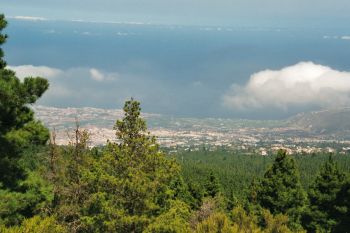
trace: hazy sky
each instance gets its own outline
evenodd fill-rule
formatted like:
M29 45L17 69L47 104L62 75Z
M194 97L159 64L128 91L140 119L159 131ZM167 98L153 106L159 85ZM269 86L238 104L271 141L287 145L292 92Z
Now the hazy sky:
M316 26L324 25L336 26L336 24L346 24L350 19L350 1L346 0L103 0L32 0L28 1L24 0L1 0L1 10L10 16L23 15L37 16L58 19L78 19L108 21L138 21L154 23L175 24L198 24L235 25L240 24L257 25L255 24L270 25L286 25L303 26L307 25Z
M30 75L47 77L50 82L50 89L38 103L45 105L63 107L79 107L86 106L108 108L122 107L124 101L132 96L141 101L145 111L173 115L203 117L230 117L275 119L284 118L303 111L342 106L350 106L350 1L346 0L214 0L98 0L7 0L0 0L1 10L9 20L8 29L9 39L4 48L8 65L21 77ZM107 22L129 22L115 24Z

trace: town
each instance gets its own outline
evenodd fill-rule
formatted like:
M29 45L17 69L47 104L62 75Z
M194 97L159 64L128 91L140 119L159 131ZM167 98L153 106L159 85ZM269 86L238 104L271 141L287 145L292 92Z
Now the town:
M350 140L327 135L314 134L302 128L288 125L288 122L282 121L263 121L236 120L228 119L202 119L169 117L158 114L144 113L143 116L148 123L151 135L155 136L161 147L165 148L171 153L175 153L179 150L189 150L194 151L199 150L204 147L210 150L216 150L220 148L236 151L247 154L258 154L264 156L275 154L278 150L283 149L289 154L302 154L329 153L350 154ZM40 120L56 134L56 143L60 145L66 145L73 139L72 135L77 123L81 129L87 130L90 136L90 146L92 147L105 145L109 141L114 141L115 137L115 132L113 126L116 120L122 118L123 110L118 110L91 108L59 108L39 106L35 106L34 109L39 120Z

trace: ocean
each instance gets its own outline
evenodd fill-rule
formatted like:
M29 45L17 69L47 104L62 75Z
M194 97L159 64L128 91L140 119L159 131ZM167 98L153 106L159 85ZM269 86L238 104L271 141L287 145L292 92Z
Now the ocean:
M6 32L10 37L4 47L7 63L12 66L30 65L35 66L45 66L61 70L63 78L57 77L50 79L51 85L55 93L44 95L40 103L49 106L66 107L70 106L79 107L86 106L108 108L120 108L125 99L132 96L140 100L145 111L171 115L201 117L237 117L260 118L283 118L295 112L287 111L268 113L233 111L222 106L222 96L234 85L244 85L254 73L268 69L279 69L304 61L309 61L343 71L350 71L350 27L316 28L305 28L301 27L289 28L224 26L204 26L160 25L133 23L116 23L61 21L34 21L10 19ZM86 72L76 70L89 70L93 68L98 70L108 77L115 77L114 81L96 83L89 79ZM58 87L67 89L69 94L59 95Z

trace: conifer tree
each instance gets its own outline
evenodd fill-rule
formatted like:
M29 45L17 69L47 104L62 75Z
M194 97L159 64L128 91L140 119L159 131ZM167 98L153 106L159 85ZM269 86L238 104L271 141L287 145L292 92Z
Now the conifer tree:
M339 233L349 233L350 231L350 177L347 177L347 179L342 186L340 190L337 194L335 205L336 205L337 215L337 224L332 232Z
M102 151L100 156L96 156L94 150L90 151L87 146L88 141L84 135L77 130L79 140L68 146L64 155L59 157L67 161L64 167L65 172L58 172L61 176L60 181L56 182L61 187L57 187L57 194L58 200L53 211L58 216L58 220L69 228L70 232L134 232L153 231L158 232L164 229L177 229L186 221L185 214L189 207L181 199L186 199L187 192L179 175L179 166L173 161L166 158L160 150L155 138L147 132L146 122L141 118L140 103L132 99L125 103L123 119L117 121L115 126L117 142L110 142ZM168 225L164 222L174 217L173 222ZM179 210L182 214L175 214Z
M0 198L1 202L0 207L0 223L8 226L20 223L25 218L33 217L34 212L40 208L41 204L46 201L49 195L42 180L39 175L25 169L21 163L25 150L40 145L44 145L48 139L49 134L47 129L38 121L34 120L34 114L29 106L37 101L48 88L48 83L46 79L29 77L21 81L14 72L6 68L6 63L3 58L4 54L1 45L6 42L7 36L1 32L7 25L4 15L0 15Z
M216 176L212 170L209 174L207 180L204 186L205 188L205 195L214 198L217 194L221 192L221 187L217 177Z
M11 189L17 188L18 182L26 177L23 170L18 163L24 148L31 145L45 144L48 139L48 130L39 122L34 119L34 112L27 106L36 102L48 88L48 81L40 77L35 78L29 77L21 81L17 78L14 72L5 68L6 63L3 59L4 53L0 47L0 186ZM6 41L7 36L1 33L7 24L4 15L0 15L0 46Z
M189 182L188 185L188 190L192 198L193 202L191 205L192 208L196 210L201 206L204 195L204 192L202 187L198 184L194 182Z
M299 173L294 160L291 156L287 155L286 151L279 151L273 164L264 175L263 179L260 181L256 191L256 198L257 202L260 206L269 210L273 215L280 214L288 215L290 219L290 226L295 229L300 228L300 221L301 215L304 210L306 203L306 195L300 182Z
M337 212L335 208L335 204L337 194L340 190L344 183L345 179L345 174L339 171L337 165L333 159L331 155L328 160L323 165L320 170L320 171L310 189L308 193L309 201L309 205L306 213L303 219L304 224L309 232L325 231L326 232L332 231L337 222L336 218Z

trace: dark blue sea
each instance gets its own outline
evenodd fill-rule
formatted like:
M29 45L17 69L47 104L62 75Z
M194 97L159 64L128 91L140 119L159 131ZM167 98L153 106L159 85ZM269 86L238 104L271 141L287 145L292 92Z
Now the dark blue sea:
M40 104L62 107L72 106L76 107L85 106L108 108L121 107L124 100L130 96L140 100L145 111L171 115L201 117L245 117L249 113L236 112L221 105L222 97L232 84L243 85L247 82L252 74L267 69L280 69L305 60L337 69L350 71L350 40L346 38L350 33L350 28L304 28L242 27L235 25L231 27L209 26L154 25L131 23L111 23L56 21L31 21L10 19L6 32L10 37L4 48L9 66L33 65L55 68L72 74L50 79L52 89L57 86L70 90L67 95L51 94L43 96ZM117 80L105 82L95 82L84 76L85 72L72 72L72 70L92 69L100 70L106 77L110 74L115 74ZM284 117L291 112L274 113L278 117ZM268 113L261 117L270 117ZM251 119L259 117L250 115Z

